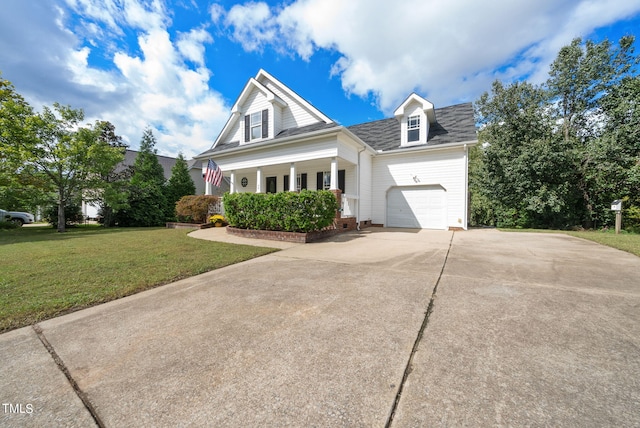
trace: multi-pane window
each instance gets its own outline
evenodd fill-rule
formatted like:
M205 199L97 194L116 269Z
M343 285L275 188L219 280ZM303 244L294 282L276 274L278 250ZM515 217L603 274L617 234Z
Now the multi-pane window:
M323 174L323 189L325 190L329 190L331 187L331 172L329 171L324 171Z
M257 112L250 115L250 123L251 135L251 139L258 139L262 137L262 112Z
M298 192L301 191L302 187L302 174L298 173L296 177L296 189Z
M420 116L410 116L407 120L407 128L408 132L407 137L407 141L410 142L419 141L420 137Z

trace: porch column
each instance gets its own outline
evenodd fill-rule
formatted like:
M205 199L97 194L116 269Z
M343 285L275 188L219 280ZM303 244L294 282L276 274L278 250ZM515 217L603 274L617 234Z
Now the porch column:
M338 162L336 157L333 157L331 161L331 169L330 186L330 190L334 190L338 189Z
M294 192L297 190L297 183L296 170L295 163L291 163L290 165L289 184L289 191Z
M230 193L232 194L236 192L235 187L235 171L231 171L230 176Z
M208 182L205 181L205 195L212 195L212 183Z
M262 193L262 171L260 167L257 168L256 177L256 193Z

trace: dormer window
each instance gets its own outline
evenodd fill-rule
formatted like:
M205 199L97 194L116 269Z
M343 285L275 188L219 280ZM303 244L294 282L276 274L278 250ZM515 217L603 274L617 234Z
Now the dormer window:
M420 140L420 116L410 116L407 120L407 142L414 142Z
M267 109L260 111L245 115L244 120L245 125L244 136L245 143L254 140L268 138L269 134L268 125L269 127L269 117L268 110Z

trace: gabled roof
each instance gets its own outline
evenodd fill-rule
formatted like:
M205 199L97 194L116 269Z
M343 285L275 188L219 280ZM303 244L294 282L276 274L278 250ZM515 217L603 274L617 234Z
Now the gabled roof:
M287 103L266 87L264 82L269 82L274 85L281 91L312 115L317 118L319 122L330 123L334 123L331 119L305 100L292 90L261 68L255 78L250 78L231 109L231 115L220 133L214 142L211 150L217 147L234 125L240 118L242 106L254 90L258 90L264 94L268 101L282 107L286 107ZM233 142L224 145L234 144Z
M395 110L394 115L398 120L405 115L405 111L409 104L414 102L420 104L422 110L423 110L429 121L429 123L435 123L434 105L430 102L424 98L420 96L415 93L413 93Z
M290 97L294 99L298 104L302 106L317 118L320 122L330 123L334 121L324 114L322 112L307 101L270 74L261 68L254 79L260 82L267 80L271 82L277 86Z
M231 110L232 114L240 113L240 109L251 93L254 88L258 90L263 93L269 102L277 104L284 107L288 104L278 97L272 92L265 87L259 82L255 79L251 78L245 86L243 90Z
M440 108L434 110L436 120L429 128L429 133L426 146L430 146L460 142L468 142L477 140L472 103L466 103ZM395 117L346 127L352 132L375 150L382 151L401 149L401 124Z

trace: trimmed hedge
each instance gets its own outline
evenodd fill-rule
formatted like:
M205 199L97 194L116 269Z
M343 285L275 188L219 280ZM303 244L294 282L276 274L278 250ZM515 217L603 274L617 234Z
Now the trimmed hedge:
M225 194L223 199L225 214L231 226L246 229L298 232L308 232L320 230L332 224L338 207L337 200L332 192L324 190L316 191L303 190L299 193L291 192L285 192L270 194L243 193Z
M211 206L217 203L219 199L218 196L210 195L190 195L184 196L176 203L176 214L179 221L198 223L206 223Z

